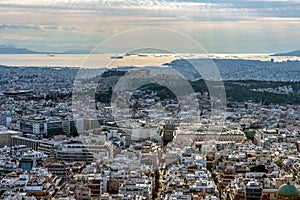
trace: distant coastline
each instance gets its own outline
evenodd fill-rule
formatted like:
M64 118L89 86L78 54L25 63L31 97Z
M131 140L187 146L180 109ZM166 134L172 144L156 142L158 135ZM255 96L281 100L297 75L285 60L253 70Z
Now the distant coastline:
M21 48L15 47L11 45L0 45L0 54L47 54L51 55L58 54L87 54L91 51L87 50L82 50L72 49L65 51L61 52L45 51L35 51L25 48Z
M101 53L85 49L71 49L64 51L60 52L54 51L36 51L21 47L15 47L11 45L1 45L0 43L0 55L3 54L21 54L19 55L26 54L44 54L48 55L65 54L101 54ZM300 50L296 50L294 51L287 52L281 53L268 54L256 53L207 53L208 56L212 55L212 57L215 55L220 55L222 58L224 55L228 56L239 57L242 55L248 55L256 56L258 55L263 56L261 55L270 56L287 56L300 57ZM166 51L153 49L149 48L144 48L146 49L136 50L132 51L125 54L126 56L135 55L145 56L150 55L167 55L167 54L171 55L172 53Z
M295 56L300 57L300 50L296 50L296 51L287 52L285 53L280 53L274 54L271 56Z
M247 60L270 61L275 62L296 61L300 61L300 57L294 56L273 56L266 54L198 54L199 55L191 54L149 54L141 56L137 55L122 55L122 60L121 57L114 59L117 54L0 54L0 65L13 66L28 66L51 67L79 67L96 68L133 66L141 67L142 66L162 66L165 64L181 58L186 59L213 59L220 60L218 59L233 60Z

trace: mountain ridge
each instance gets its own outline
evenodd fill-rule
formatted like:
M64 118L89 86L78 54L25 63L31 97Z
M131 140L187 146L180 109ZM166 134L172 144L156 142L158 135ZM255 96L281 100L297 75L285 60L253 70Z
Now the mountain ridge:
M15 46L9 45L0 45L0 54L87 54L91 51L87 50L75 49L71 49L66 51L60 52L49 52L35 51L25 48L13 47Z

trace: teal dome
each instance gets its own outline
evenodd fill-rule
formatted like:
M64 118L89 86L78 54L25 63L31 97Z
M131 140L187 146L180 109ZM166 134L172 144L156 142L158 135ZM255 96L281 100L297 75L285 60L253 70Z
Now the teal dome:
M292 185L288 183L289 184L284 184L279 187L278 191L278 195L282 197L297 197L299 196L299 192L296 186Z

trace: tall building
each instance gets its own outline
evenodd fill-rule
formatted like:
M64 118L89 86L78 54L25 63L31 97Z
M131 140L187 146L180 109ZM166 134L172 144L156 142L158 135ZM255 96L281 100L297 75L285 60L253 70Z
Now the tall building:
M11 137L12 141L12 146L21 145L26 145L27 148L30 148L34 150L38 150L39 145L40 141L41 140L37 140L39 139L35 137L29 137L23 136L15 135Z
M42 139L44 140L40 140L40 142L38 148L39 151L44 153L48 155L51 158L55 158L56 156L56 152L58 149L60 144L64 142L64 140L47 139Z
M35 134L36 135L43 135L49 137L56 135L64 134L63 133L63 125L62 121L51 121L47 120L44 118L23 118L19 120L19 130L25 133Z
M300 151L300 140L299 140L297 141L296 142L296 146L299 153Z
M63 126L62 121L47 121L45 122L44 123L44 133L42 133L46 136L50 137L55 135L59 135L63 134Z
M56 152L56 156L57 160L62 160L67 162L80 161L84 161L88 163L91 163L94 159L95 158L105 158L103 157L113 158L114 154L114 147L111 142L107 142L103 144L92 143L86 144L76 141L72 141L72 142L60 144L57 151Z
M15 114L5 113L1 113L0 116L0 126L4 126L8 128L13 128L11 127L16 125L15 124L17 117Z
M262 194L262 189L263 189L261 184L257 181L251 181L247 183L246 188L246 199L249 200L259 200L261 198Z
M0 147L2 147L6 146L11 147L12 145L12 136L19 135L23 134L22 133L18 131L9 130L4 127L0 127Z
M72 137L78 136L78 133L76 127L75 120L64 120L63 122L62 120L62 125L63 133L69 136L74 136Z
M80 161L84 161L88 163L92 162L94 158L92 154L93 153L90 153L86 145L83 144L78 142L72 142L74 143L62 144L60 146L58 151L57 149L56 156L57 160L63 160L67 162Z
M164 144L166 144L172 141L174 137L174 132L176 128L176 125L172 123L165 123L167 124L163 125L161 133L162 135L162 139Z
M65 163L50 163L50 161L47 165L47 167L49 171L50 172L54 175L60 177L64 179L68 179L70 175L70 168L69 166L64 164Z

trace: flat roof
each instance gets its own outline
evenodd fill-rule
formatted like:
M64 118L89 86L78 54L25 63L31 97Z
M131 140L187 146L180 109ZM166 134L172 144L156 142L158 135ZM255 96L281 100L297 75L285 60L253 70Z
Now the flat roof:
M1 131L0 129L0 134L20 134L23 132L17 131L6 129L2 129Z

